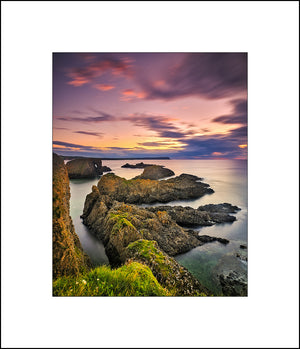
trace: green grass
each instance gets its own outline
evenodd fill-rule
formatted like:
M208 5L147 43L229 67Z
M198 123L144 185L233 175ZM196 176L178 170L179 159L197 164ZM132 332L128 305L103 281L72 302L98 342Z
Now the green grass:
M146 266L136 262L132 262L117 269L112 270L107 266L101 266L96 268L89 272L77 276L61 277L54 281L53 286L53 295L56 296L170 296L169 292L161 286L153 275L150 269Z
M169 275L172 271L170 266L166 263L166 259L162 252L155 247L156 243L155 241L141 239L136 241L135 241L128 245L127 249L135 253L138 253L138 255L148 262L154 263L159 269L159 270L165 277Z

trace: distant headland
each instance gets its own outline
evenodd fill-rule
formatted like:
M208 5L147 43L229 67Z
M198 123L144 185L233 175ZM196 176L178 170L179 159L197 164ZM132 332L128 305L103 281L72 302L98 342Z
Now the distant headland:
M95 159L108 160L170 160L170 157L93 157ZM64 160L68 160L82 158L92 158L92 157L86 156L65 156L61 155L61 156Z

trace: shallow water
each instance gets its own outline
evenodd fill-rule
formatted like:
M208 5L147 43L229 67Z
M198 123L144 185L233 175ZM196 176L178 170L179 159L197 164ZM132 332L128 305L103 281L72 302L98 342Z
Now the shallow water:
M226 238L231 241L227 246L218 242L208 243L176 257L177 261L184 266L207 287L216 294L221 294L221 289L216 274L229 269L247 270L247 262L242 261L236 257L237 253L246 257L247 251L239 249L241 244L247 244L247 162L243 160L143 160L144 163L148 163L162 165L173 170L176 176L185 173L196 175L200 177L214 189L214 193L195 200L179 201L170 202L166 205L178 205L196 208L201 205L227 202L242 208L236 215L238 221L197 229L201 235L207 235ZM102 243L94 237L82 223L81 216L86 195L91 192L92 185L97 185L98 179L93 180L70 180L71 195L70 206L71 214L75 228L84 249L90 256L93 262L97 265L109 263ZM120 168L127 162L133 165L141 160L104 160L103 165L109 166L116 175L129 179L142 173L143 169L134 169Z

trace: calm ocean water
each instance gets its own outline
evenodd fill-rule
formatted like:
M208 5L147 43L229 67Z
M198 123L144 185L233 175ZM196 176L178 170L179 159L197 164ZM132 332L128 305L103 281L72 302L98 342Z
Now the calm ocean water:
M202 234L230 239L229 245L223 245L218 242L208 243L176 257L177 261L184 266L207 287L216 294L221 294L221 289L218 281L217 274L230 270L247 271L247 262L237 259L236 254L246 257L247 251L239 249L241 244L247 244L247 161L241 160L143 160L144 163L150 163L162 165L173 170L176 176L185 173L196 175L200 177L214 189L214 193L195 200L185 201L173 201L167 205L178 205L196 208L201 205L222 203L227 202L242 208L236 215L237 222L220 224L209 227L204 227L196 229ZM109 263L103 245L82 223L81 216L86 195L91 192L92 185L97 185L98 179L93 180L70 180L71 197L70 204L70 211L76 231L80 239L83 248L91 258L95 265ZM120 168L126 162L133 164L141 161L131 160L104 160L103 165L109 166L116 175L129 179L138 175L144 170Z

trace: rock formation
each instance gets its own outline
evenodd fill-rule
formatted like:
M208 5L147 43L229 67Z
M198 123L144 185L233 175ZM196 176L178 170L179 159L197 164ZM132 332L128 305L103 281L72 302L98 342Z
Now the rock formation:
M182 226L190 227L199 226L209 226L213 225L217 223L232 222L236 220L236 217L230 215L227 213L235 213L240 210L237 206L233 206L230 204L225 203L216 205L212 204L198 207L198 209L195 209L188 206L184 207L180 206L166 206L168 205L161 206L149 207L148 209L153 212L162 211L166 211L170 216L178 224Z
M102 176L98 183L98 188L101 195L107 195L112 199L121 202L137 204L160 202L164 203L176 200L183 200L187 199L198 198L206 194L215 192L209 186L208 184L201 182L199 177L186 174L182 174L176 177L161 181L146 179L137 179L127 180L112 174L107 174Z
M142 169L147 167L148 166L155 166L151 164L145 164L142 162L136 164L135 165L127 163L126 164L121 166L123 168L127 168L136 169L134 168Z
M55 154L53 154L53 278L56 278L60 276L77 274L87 268L90 264L89 258L85 254L82 249L79 239L75 232L71 217L70 218L69 207L70 191L68 174L62 158Z
M104 173L102 172L107 172L112 170L106 166L102 166L102 162L101 159L93 158L80 158L69 161L66 165L68 173L70 179L75 179L94 178L98 177Z
M168 169L163 166L156 165L152 165L152 166L146 166L142 174L134 178L135 179L147 179L156 180L168 177L174 176L175 174L172 170Z

